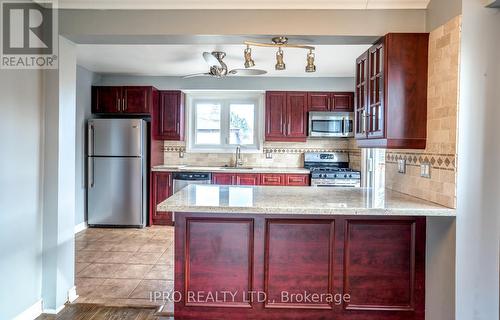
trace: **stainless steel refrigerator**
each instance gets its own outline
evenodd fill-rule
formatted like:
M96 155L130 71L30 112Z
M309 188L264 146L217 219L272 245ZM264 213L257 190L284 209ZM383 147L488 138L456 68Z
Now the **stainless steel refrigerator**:
M87 188L88 214L88 226L129 226L142 227L146 225L147 202L147 123L140 119L93 119L88 122L88 184Z

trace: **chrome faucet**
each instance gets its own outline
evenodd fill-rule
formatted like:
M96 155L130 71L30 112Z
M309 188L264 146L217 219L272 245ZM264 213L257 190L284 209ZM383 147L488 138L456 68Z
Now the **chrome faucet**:
M239 145L236 147L235 156L235 167L239 167L243 165L243 162L241 156L241 148Z

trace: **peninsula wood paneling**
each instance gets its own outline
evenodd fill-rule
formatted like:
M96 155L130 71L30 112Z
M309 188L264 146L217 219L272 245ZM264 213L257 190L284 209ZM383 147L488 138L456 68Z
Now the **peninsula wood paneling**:
M181 293L182 300L175 303L175 319L229 320L260 319L268 320L299 319L317 320L324 319L347 320L425 320L425 217L394 217L323 215L306 214L302 215L279 214L199 213L189 213L177 212L175 228L175 290ZM335 295L350 295L349 300L334 302L285 301L281 300L281 291L292 293L329 293ZM187 300L188 290L208 292L238 291L239 295L235 301L223 302L193 303ZM267 299L259 300L257 295L249 296L244 302L241 293L246 291L267 294Z
M186 299L186 306L226 307L251 307L250 299L244 297L242 293L252 291L253 255L253 221L249 219L229 219L207 218L205 219L186 219L185 270L185 292L200 292L216 294L226 291L240 292L235 298L227 299L216 299L220 301L212 301L203 296L200 300L197 294L194 299Z
M413 300L415 277L415 224L411 221L346 221L344 272L344 291L351 295L351 300L345 307L349 310L413 310L414 304Z
M265 308L288 308L333 309L333 305L325 301L321 301L314 303L302 301L295 299L283 299L281 292L287 292L292 298L292 294L301 294L305 291L314 294L333 294L333 265L334 243L334 221L326 220L268 220L266 228L265 253L265 292L268 299Z

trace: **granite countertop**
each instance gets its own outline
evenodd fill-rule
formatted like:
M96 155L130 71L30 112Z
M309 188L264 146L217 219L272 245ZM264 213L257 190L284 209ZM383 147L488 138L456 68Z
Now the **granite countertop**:
M278 173L301 174L308 174L311 172L307 169L302 168L280 167L251 167L253 168L245 167L236 168L232 167L200 166L176 165L160 165L152 167L152 171L177 172L216 172L239 173Z
M340 215L384 215L407 216L455 216L455 210L400 193L385 189L377 190L361 188L331 188L297 187L251 186L189 185L158 205L157 211L190 212L268 214L317 214Z

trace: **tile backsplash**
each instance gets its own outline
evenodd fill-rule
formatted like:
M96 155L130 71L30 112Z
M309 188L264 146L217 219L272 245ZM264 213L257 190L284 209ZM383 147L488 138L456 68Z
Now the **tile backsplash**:
M427 118L427 148L423 150L391 150L386 153L386 187L452 208L456 208L456 179L457 165L456 160L457 132L458 128L457 121L459 102L459 72L460 36L461 16L458 16L430 33L429 46ZM429 163L431 167L430 178L420 177L420 167L421 163ZM407 166L407 174L398 174L397 159L405 159Z
M263 146L263 151L258 153L243 153L242 156L244 166L267 167L303 167L303 156L305 152L344 152L349 154L351 168L359 170L360 166L360 149L358 149L352 139L310 139L306 142L265 142ZM234 153L200 153L194 152L186 153L185 142L164 141L164 164L169 165L192 165L215 166L234 165ZM266 154L271 154L271 159L266 158ZM184 152L184 157L180 157L180 152Z

